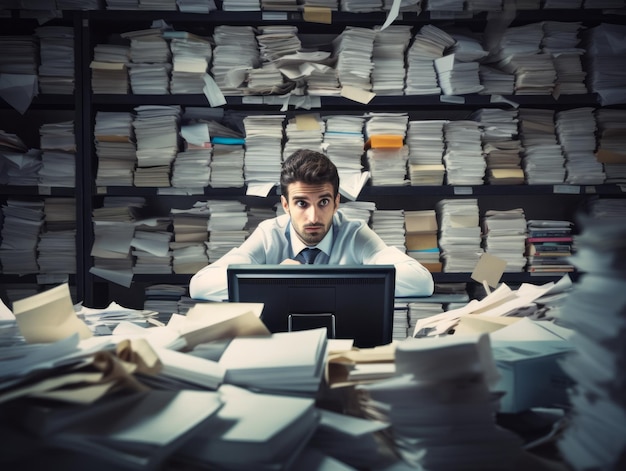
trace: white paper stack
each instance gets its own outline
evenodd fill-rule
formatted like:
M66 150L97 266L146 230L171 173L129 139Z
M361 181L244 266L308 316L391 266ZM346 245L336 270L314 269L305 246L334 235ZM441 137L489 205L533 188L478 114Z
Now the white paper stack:
M376 206L374 202L364 201L348 201L341 204L341 210L347 218L352 219L358 220L362 220L366 224L370 225L373 212L376 210Z
M209 39L185 32L171 31L165 31L162 36L167 39L171 39L169 44L172 55L172 70L170 84L170 92L173 94L199 94L203 93L204 83L204 77L208 72L209 65L212 58L212 47Z
M173 233L173 238L169 245L172 255L172 260L173 272L177 274L188 273L192 274L207 265L209 261L206 252L206 245L205 243L208 239L208 223L210 216L209 208L203 203L196 203L192 208L186 209L178 209L172 208L170 214L172 219Z
M74 121L66 121L57 123L44 123L40 128L40 138L42 166L39 172L40 180L40 184L44 186L55 187L65 187L74 188L76 184L75 179L76 169L75 156L76 146L74 132Z
M37 247L41 230L44 224L44 201L24 201L16 199L9 199L2 205L3 225L1 230L0 255L0 261L3 273L20 275L38 273L39 269L37 262Z
M434 62L437 59L443 57L447 50L453 46L455 42L454 38L442 30L433 25L424 25L414 37L412 42L407 51L406 56L407 71L406 76L406 81L404 95L437 95L441 93Z
M75 81L74 76L74 29L70 26L43 26L36 28L35 33L39 40L40 65L39 66L39 86L42 93L59 94L73 94Z
M260 0L224 0L222 3L222 10L227 11L261 11Z
M397 247L401 252L406 252L405 242L404 209L396 210L382 210L378 209L372 212L371 223L372 229L384 240L387 245Z
M170 174L171 164L175 159L178 148L178 134L181 109L179 105L142 105L135 108L136 116L132 124L134 129L137 145L137 169L135 170L134 181L134 186L165 187L170 187Z
M415 329L416 322L421 319L425 319L442 313L444 312L443 303L425 302L412 302L408 304L408 322L409 326L407 330L407 337L413 337Z
M551 53L541 53L541 43L544 35L541 23L532 23L526 25L509 27L503 33L495 32L493 36L488 35L487 42L498 44L497 48L493 51L490 60L496 68L506 73L515 74L515 94L530 95L553 94L556 78L556 71Z
M179 11L183 12L196 13L202 13L207 14L218 9L214 0L176 0Z
M339 0L340 9L341 11L357 13L365 13L377 11L381 11L381 2L377 0Z
M246 147L244 165L244 176L246 183L254 182L275 183L279 182L282 158L282 143L284 135L283 124L286 115L280 114L276 115L247 115L243 121L245 129Z
M223 95L242 95L248 70L260 66L259 50L254 27L250 26L240 26L220 25L215 27L213 35L215 46L213 53L213 62L211 66L211 74ZM257 0L257 12L260 7ZM225 3L222 9L227 10Z
M460 0L432 0L427 2L427 11L462 12L465 8L465 2Z
M444 126L444 137L446 144L446 150L443 159L446 168L447 184L452 185L483 185L486 167L486 162L482 152L480 128L475 121L466 120L448 121Z
M487 166L487 180L489 184L496 185L502 184L509 185L524 183L524 172L521 166L521 153L522 147L521 142L518 138L518 111L514 109L508 110L493 108L482 108L473 113L472 117L480 123L482 144Z
M572 184L603 184L606 177L603 166L596 158L595 154L596 146L596 120L594 114L594 108L588 107L565 110L556 112L556 132L565 157L566 182Z
M404 88L406 71L404 65L406 50L411 39L411 25L392 25L385 29L375 28L376 34L373 46L373 51L372 58L374 66L371 76L372 84L372 91L378 95L402 95Z
M445 148L443 130L446 120L415 120L408 123L406 142L409 148L408 167L409 165L409 178L412 186L431 185L442 185L444 180L445 172L445 167L443 163L443 156Z
M473 61L463 62L455 59L455 53L436 59L434 62L437 73L438 81L444 95L459 95L482 92L483 87L480 83L479 72L479 63Z
M166 229L169 223L169 217L161 222L161 228L142 228L137 228L131 243L132 250L131 254L135 257L135 263L133 267L133 273L138 274L149 274L153 273L164 274L168 274L172 273L172 255L169 246L173 234Z
M421 13L423 4L422 0L399 0L399 12L416 12L417 14ZM383 0L383 10L387 11L391 10L394 0Z
M156 28L134 31L123 33L121 36L130 40L130 54L129 73L131 89L134 94L150 94L161 95L169 93L170 73L172 68L171 59L171 53L168 42L164 38L161 30Z
M38 256L37 261L40 273L76 274L76 202L69 198L58 198L48 197L44 201L45 230L41 233L38 248Z
M439 230L439 246L441 250L441 258L444 272L472 272L483 251L481 244L481 229L479 225L479 209L477 199L468 198L460 199L444 199L437 202L436 208Z
M617 469L623 465L626 454L626 412L624 380L624 373L620 366L625 362L624 348L614 348L624 343L626 303L623 281L626 274L623 262L625 253L626 229L622 204L621 217L604 217L592 214L581 219L582 230L576 241L577 253L572 260L577 269L584 273L584 281L575 282L570 292L557 312L557 321L575 332L570 340L575 350L565 358L562 364L564 370L576 384L568 390L572 406L569 424L557 444L566 462L575 470L585 469ZM589 312L597 312L593 320L588 316Z
M399 186L408 184L407 173L407 164L409 151L408 146L404 145L389 147L375 143L375 138L380 135L389 136L399 136L403 142L407 131L408 117L407 113L368 113L365 125L365 134L367 151L366 157L371 179L373 185L382 186L386 185Z
M285 127L285 134L286 140L283 151L283 160L295 151L299 149L307 149L319 152L322 152L322 147L324 123L318 114L307 114L303 115L299 115L289 119Z
M494 417L499 405L499 395L492 391L498 377L488 334L443 336L431 339L408 338L397 345L395 356L396 376L373 383L356 386L361 407L367 417L382 418L391 424L391 436L396 449L405 463L412 468L425 469L474 469L507 468L509 462L522 456L522 441L516 434L497 425Z
M211 164L211 176L210 185L212 188L243 187L245 183L244 178L244 162L245 150L243 145L239 144L225 145L227 144L213 144L213 154Z
M268 392L300 393L315 396L320 386L326 360L328 342L326 328L317 328L308 330L274 333L269 336L257 337L239 337L232 339L219 360L219 364L225 371L225 383ZM249 354L255 352L254 356Z
M207 202L211 214L208 226L209 236L209 240L206 244L207 248L207 254L210 262L215 261L233 248L237 247L243 243L249 234L245 228L247 225L247 216L245 204L235 200L212 200Z
M129 87L128 65L130 62L130 46L126 45L108 44L97 44L94 48L94 56L90 66L92 73L91 85L94 94L128 94Z
M626 183L626 158L624 151L626 144L626 135L623 131L626 118L626 110L603 108L599 108L595 112L598 129L598 146L597 159L603 163L606 175L606 183ZM607 154L606 158L601 156Z
M515 75L511 73L508 73L486 65L482 64L479 67L479 76L481 85L483 85L483 90L478 93L483 95L514 95L515 79Z
M301 453L319 423L319 412L313 399L254 392L224 383L217 391L224 405L211 420L209 426L205 427L202 432L191 438L176 454L177 460L195 467L242 471L250 469L265 471L291 466ZM297 465L296 469L305 469Z
M486 210L482 223L483 227L484 247L485 252L495 256L506 261L505 272L520 272L524 270L527 260L525 256L526 250L527 224L523 208L518 208L510 210Z
M554 59L554 64L557 74L555 90L555 95L568 94L583 94L587 93L587 88L585 83L586 73L583 69L582 63L582 59L585 52L584 48L578 46L580 42L579 34L582 29L581 22L571 22L545 21L543 26L544 32L544 37L542 43L542 49L552 55Z
M96 186L133 186L133 175L136 164L136 148L132 126L133 116L130 112L115 112L97 111L96 116L94 134L96 152L98 159L98 166L96 181Z
M371 76L374 65L372 61L372 55L376 33L374 29L359 27L347 26L337 38L333 42L333 49L334 55L337 59L336 70L337 68L338 77L342 87L350 86L359 89L371 92L372 88Z
M0 39L0 48L4 52L0 57L0 73L37 76L38 70L38 59L39 47L36 35L3 35Z
M365 117L354 115L329 115L323 117L325 124L325 128L323 146L327 155L340 170L359 172L363 169L361 158L363 154L365 141L364 132Z
M534 109L524 108L519 110L520 128L520 136L524 149L522 164L528 184L548 184L561 183L565 181L565 171L563 151L557 140L554 119L554 111L549 109Z

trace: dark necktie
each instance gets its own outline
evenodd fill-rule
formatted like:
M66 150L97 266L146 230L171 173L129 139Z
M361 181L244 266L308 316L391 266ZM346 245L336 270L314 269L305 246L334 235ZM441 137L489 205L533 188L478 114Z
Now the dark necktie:
M320 251L320 249L316 248L306 248L301 251L299 255L302 257L300 257L304 262L304 264L313 264L316 257Z

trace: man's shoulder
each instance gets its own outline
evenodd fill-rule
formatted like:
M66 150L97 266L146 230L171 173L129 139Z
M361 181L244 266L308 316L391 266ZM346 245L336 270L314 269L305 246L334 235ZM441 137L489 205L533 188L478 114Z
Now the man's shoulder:
M289 215L285 213L286 214L281 214L275 217L264 220L259 223L259 227L260 227L266 230L283 230L287 227L289 220Z

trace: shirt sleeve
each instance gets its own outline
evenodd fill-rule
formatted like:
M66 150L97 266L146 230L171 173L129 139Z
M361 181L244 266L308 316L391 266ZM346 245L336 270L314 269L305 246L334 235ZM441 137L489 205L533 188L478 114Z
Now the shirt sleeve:
M419 297L432 295L434 288L434 283L432 275L423 265L416 260L400 250L396 247L386 245L382 239L372 229L367 226L363 226L360 230L355 241L357 246L361 245L363 252L362 262L365 264L376 264L380 265L391 264L395 266L396 272L395 293L396 297Z

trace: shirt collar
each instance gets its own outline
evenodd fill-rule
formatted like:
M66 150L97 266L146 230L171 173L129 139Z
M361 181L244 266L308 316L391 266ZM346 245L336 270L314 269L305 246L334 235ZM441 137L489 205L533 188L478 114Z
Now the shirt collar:
M307 246L300 240L295 231L292 224L290 222L289 227L289 233L292 251L294 256L298 254L303 249ZM324 253L329 256L332 247L333 235L334 224L332 224L329 231L323 239L315 246L311 247L311 248L315 247L319 249Z

